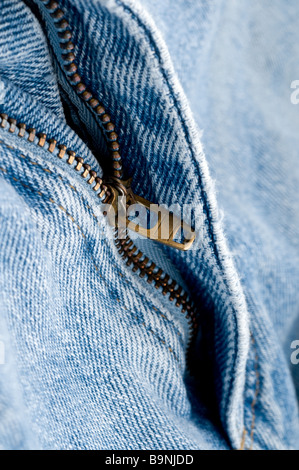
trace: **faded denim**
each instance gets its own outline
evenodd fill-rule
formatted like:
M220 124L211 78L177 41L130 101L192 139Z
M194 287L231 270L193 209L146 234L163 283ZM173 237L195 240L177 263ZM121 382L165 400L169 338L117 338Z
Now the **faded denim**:
M298 2L266 1L206 1L106 0L61 0L73 30L80 75L107 108L117 126L126 172L133 176L134 192L152 201L170 205L190 203L199 208L203 224L201 245L186 253L151 245L148 249L182 279L200 308L200 332L193 356L195 375L190 375L186 367L186 320L172 303L125 265L107 234L109 230L93 193L70 168L42 149L0 129L0 340L5 346L5 364L0 365L0 447L7 449L299 449L298 404L297 400L299 367L291 364L291 342L299 339L299 253L298 147L299 108L291 103L291 82L299 78L299 53ZM90 149L90 141L101 146L102 136L71 90L68 95L90 132L81 138L68 124L61 98L65 79L60 65L52 60L57 48L49 16L41 1L0 0L0 110L68 145L101 173L98 161Z

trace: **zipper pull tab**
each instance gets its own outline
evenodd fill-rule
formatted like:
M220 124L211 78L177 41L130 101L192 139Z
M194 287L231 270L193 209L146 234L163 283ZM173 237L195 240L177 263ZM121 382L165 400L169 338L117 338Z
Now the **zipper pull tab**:
M131 179L125 181L111 178L104 184L109 187L111 195L109 202L113 208L115 217L111 218L118 227L127 228L139 234L144 237L158 242L177 249L186 251L190 249L196 237L196 235L192 228L181 219L165 208L151 202L133 193L131 187ZM132 219L136 214L142 212L146 224L154 218L154 225L149 227L141 225L140 220L136 223ZM175 241L175 238L181 228L184 235L182 241ZM109 210L107 216L109 217ZM122 196L121 200L118 199Z

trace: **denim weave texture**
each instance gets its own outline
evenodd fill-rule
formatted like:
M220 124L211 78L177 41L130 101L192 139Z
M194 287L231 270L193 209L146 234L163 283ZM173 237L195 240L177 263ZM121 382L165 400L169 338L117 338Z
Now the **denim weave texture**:
M290 364L291 342L299 338L299 195L298 138L299 109L290 102L290 83L299 77L298 1L266 0L157 1L153 0L63 0L59 1L72 28L78 71L88 87L107 109L117 127L125 172L133 177L133 192L157 204L193 204L202 220L202 234L194 249L186 252L150 245L149 249L176 276L180 277L200 310L198 342L193 351L191 376L186 363L188 329L186 317L156 289L126 266L116 250L107 221L99 209L99 199L76 172L54 154L0 127L0 340L5 346L5 364L0 365L0 449L299 449L298 388L299 367ZM105 152L96 119L68 85L52 17L41 0L0 0L0 111L70 147L99 173L103 173L94 151ZM77 122L84 122L84 132L68 121L64 106L66 95L77 111Z

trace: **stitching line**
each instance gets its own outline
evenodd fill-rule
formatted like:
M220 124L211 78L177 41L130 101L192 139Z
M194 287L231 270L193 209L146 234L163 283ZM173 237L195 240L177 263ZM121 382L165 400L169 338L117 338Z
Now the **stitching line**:
M0 167L0 171L6 174L10 177L15 181L19 183L24 187L31 190L31 191L36 193L44 199L44 200L49 201L54 205L70 219L79 230L84 240L87 249L92 259L93 264L97 272L108 288L109 286L105 279L99 271L98 265L97 265L95 260L87 244L86 237L81 228L77 223L74 218L66 209L51 198L49 198L40 191L36 191L28 185L24 183L20 180L16 178L11 176L5 168ZM147 331L151 333L164 345L167 343L159 337L151 328L146 327L145 322L140 323L140 325L144 326ZM181 365L177 356L173 349L169 346L167 346L168 350L171 352L179 366L181 370ZM138 320L138 317L133 315L134 318ZM126 306L122 306L127 310ZM119 302L121 300L115 299ZM117 269L116 265L113 266Z
M256 342L253 336L251 334L251 342L253 346L255 353L255 360L254 369L256 378L255 383L255 390L254 397L251 404L252 420L250 430L250 447L245 447L247 434L248 434L246 428L244 426L240 448L239 450L248 450L252 451L254 443L254 437L256 426L256 406L260 391L260 383L259 360L259 356L257 350Z

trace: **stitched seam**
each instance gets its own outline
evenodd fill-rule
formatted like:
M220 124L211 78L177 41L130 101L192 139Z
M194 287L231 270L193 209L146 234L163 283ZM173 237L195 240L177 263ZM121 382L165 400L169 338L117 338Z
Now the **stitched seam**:
M50 202L54 205L70 219L79 230L83 238L88 252L91 257L94 266L97 272L108 288L109 288L108 284L105 279L100 272L95 260L87 244L85 235L81 228L77 223L74 218L66 209L51 198L49 198L40 191L35 190L17 178L10 175L6 169L0 166L0 171L6 174L16 182L20 183L24 187L39 195L45 200ZM147 331L153 334L158 340L162 344L167 346L168 349L172 354L174 358L178 364L181 370L181 365L177 356L173 349L169 346L165 344L167 343L159 337L151 328L147 327L145 323L142 322L138 324L144 326ZM138 317L133 315L134 318L138 320ZM113 264L113 265L117 270L117 266ZM126 311L128 309L123 305ZM120 300L116 298L117 301L120 302Z
M255 374L255 391L253 399L251 404L252 418L249 436L250 438L250 447L246 446L246 438L248 433L245 426L244 427L242 435L242 439L241 444L239 450L253 450L254 441L254 437L256 426L256 406L260 392L260 383L259 360L259 356L257 350L256 342L253 336L251 334L251 342L253 346L255 353L255 362L254 366Z
M21 153L14 147L5 143L4 141L0 140L0 144L4 144L8 149L17 151L17 156L19 156L26 160L28 163L32 164L35 168L39 168L44 171L63 181L66 179L49 169L44 167L31 159L32 158ZM92 208L86 203L83 197L71 183L67 182L65 183L76 193L83 204L87 209L90 215L96 220L98 225L101 226L97 216L92 212ZM165 315L160 312L160 310L152 305L153 310L154 310L164 319L171 325L180 341L182 347L184 347L184 344L181 333ZM124 279L125 283L132 285L128 279ZM112 263L116 270L119 270L116 264ZM123 274L121 272L117 272L120 277L123 277ZM8 171L0 167L0 170L6 172ZM137 295L141 298L139 292L135 291ZM82 232L83 237L85 237L84 233ZM32 192L34 190L31 188Z

